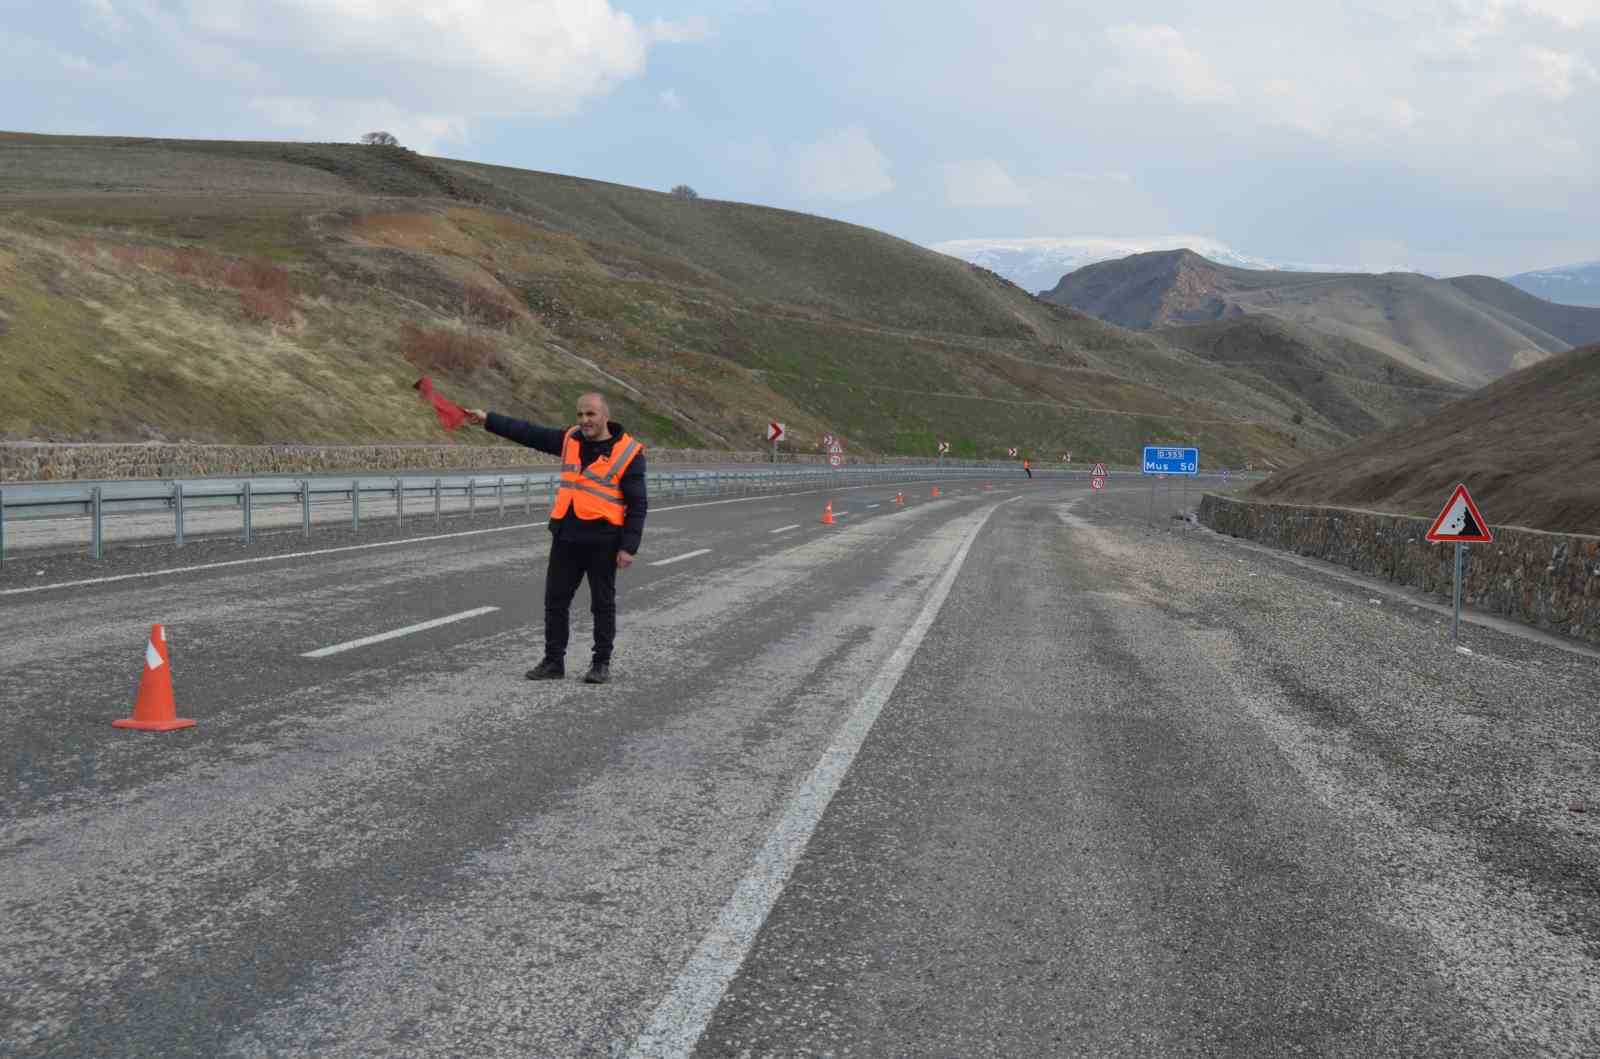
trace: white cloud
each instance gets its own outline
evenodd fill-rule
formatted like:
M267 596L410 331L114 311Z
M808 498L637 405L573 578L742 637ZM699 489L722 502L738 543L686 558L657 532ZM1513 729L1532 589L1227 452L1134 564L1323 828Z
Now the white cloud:
M141 22L198 72L228 81L262 113L282 115L298 112L282 99L313 101L330 112L381 108L371 100L385 100L422 129L436 120L422 115L447 114L435 137L455 136L465 121L494 116L550 117L570 114L622 81L641 75L651 46L702 40L712 32L705 19L656 20L643 27L609 0L455 0L411 5L367 0L185 0L177 5L155 5L146 0L86 0L94 18L103 24Z
M982 159L955 163L944 166L942 170L946 202L956 206L997 207L1025 206L1030 203L1030 196L1013 179L1001 164L991 159Z
M1492 80L1492 90L1498 94L1506 93L1529 92L1554 101L1563 101L1572 96L1579 81L1600 79L1593 64L1579 54L1540 47L1529 46L1521 49L1517 65Z
M1121 24L1107 28L1106 35L1123 56L1123 65L1113 68L1112 81L1128 88L1148 88L1166 92L1186 103L1207 103L1228 100L1234 97L1234 89L1206 57L1188 44L1178 29L1166 24Z
M790 179L793 189L805 196L840 201L857 201L870 198L893 189L895 185L889 173L889 160L876 146L865 129L857 125L830 132L815 142L790 149L788 158Z

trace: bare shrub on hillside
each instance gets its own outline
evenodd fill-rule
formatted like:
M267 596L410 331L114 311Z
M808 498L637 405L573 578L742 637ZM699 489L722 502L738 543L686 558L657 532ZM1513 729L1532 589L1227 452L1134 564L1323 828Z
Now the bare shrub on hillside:
M481 286L469 285L463 289L463 306L462 315L465 320L486 326L503 329L509 327L522 317L522 312L504 296L497 292Z
M360 139L363 144L374 146L399 146L399 141L393 134L381 130L364 133Z
M286 269L268 262L249 259L230 261L223 274L223 283L240 291L254 290L273 294L285 298L293 296L293 278Z
M241 289L239 293L242 308L247 318L260 323L271 323L279 325L289 325L294 323L296 319L293 307L289 300L281 294L273 291L261 289Z
M173 251L170 261L170 269L176 274L192 278L205 283L221 283L227 271L229 264L228 259L214 252L198 248L186 247Z
M690 186L686 184L681 184L672 188L671 193L673 197L689 200L694 200L699 198L698 193Z
M451 375L471 375L486 367L498 368L502 366L495 343L486 337L445 328L425 328L412 323L404 323L396 340L399 350L410 363L425 371Z

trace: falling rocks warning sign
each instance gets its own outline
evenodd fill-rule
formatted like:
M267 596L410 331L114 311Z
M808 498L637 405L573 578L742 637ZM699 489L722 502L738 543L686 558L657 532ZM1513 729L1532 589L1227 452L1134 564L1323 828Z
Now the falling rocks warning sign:
M1426 535L1427 541L1445 543L1488 543L1496 539L1464 484L1458 484Z

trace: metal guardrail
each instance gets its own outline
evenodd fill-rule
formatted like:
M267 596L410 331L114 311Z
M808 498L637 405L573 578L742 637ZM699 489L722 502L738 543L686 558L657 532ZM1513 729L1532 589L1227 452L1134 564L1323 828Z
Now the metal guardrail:
M233 508L240 512L239 537L245 544L254 541L254 513L263 507L301 506L301 534L311 537L313 504L332 500L350 503L352 529L361 527L363 498L394 501L390 520L403 525L408 518L425 517L429 506L435 523L442 522L445 497L465 498L469 518L491 500L499 514L504 514L508 499L532 516L536 494L545 505L552 501L559 474L310 478L268 478L111 481L87 486L71 483L31 483L0 486L0 563L6 556L6 521L89 516L90 524L89 555L103 558L106 519L115 515L171 511L173 539L177 546L185 544L187 514ZM1016 477L1017 465L863 465L846 469L789 465L755 469L650 471L645 478L653 499L713 496L775 490L795 486L837 487L896 482ZM1083 471L1036 467L1038 478L1087 478L1087 466ZM411 499L424 501L422 509L407 509Z

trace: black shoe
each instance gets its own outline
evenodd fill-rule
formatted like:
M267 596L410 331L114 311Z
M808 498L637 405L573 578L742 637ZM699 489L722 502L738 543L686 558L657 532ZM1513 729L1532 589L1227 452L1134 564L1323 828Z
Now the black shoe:
M554 661L548 658L543 660L534 668L526 672L526 678L531 680L564 679L564 664L560 661Z
M605 684L610 682L609 664L605 662L594 662L584 678L584 683L595 684Z

